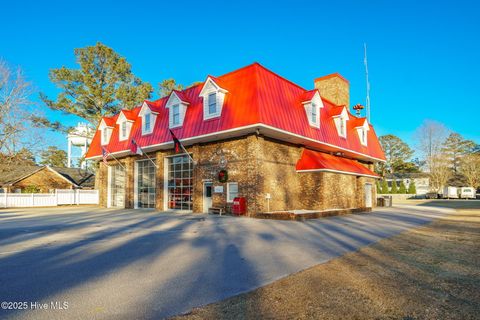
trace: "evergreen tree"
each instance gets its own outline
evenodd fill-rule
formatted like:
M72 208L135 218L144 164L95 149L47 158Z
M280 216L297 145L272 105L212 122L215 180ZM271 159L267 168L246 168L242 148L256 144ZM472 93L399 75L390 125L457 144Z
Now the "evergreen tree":
M405 172L401 170L405 167L405 163L410 159L414 152L405 142L398 137L393 135L385 135L379 137L379 141L383 149L385 154L386 160L385 164L382 163L383 168L381 170L383 174L386 172L392 173L397 172ZM407 167L410 171L412 165L407 165Z
M44 93L39 96L49 108L78 116L88 121L94 126L98 124L102 116L109 116L117 113L123 108L131 109L150 97L153 90L152 86L148 83L143 82L132 73L131 67L127 60L112 49L99 42L94 46L88 46L84 48L78 48L74 50L79 69L71 69L64 67L50 71L50 80L60 88L60 93L55 101L49 99ZM46 119L39 116L34 119L39 125L52 127L58 130L59 123L51 123Z
M406 191L406 187L403 181L404 180L401 180L400 185L398 191L399 194L405 194L407 190Z
M376 187L377 193L381 193L381 187L380 182L378 179L376 182Z
M411 181L408 188L408 193L411 194L416 194L416 186L414 181L412 179Z
M40 164L47 165L54 167L66 167L67 165L67 153L63 150L61 150L54 146L49 146L46 150L42 151L40 155L41 159Z
M386 180L382 180L381 189L381 193L384 194L388 194L389 192L388 184Z
M476 146L475 142L468 140L464 139L460 134L454 132L449 135L445 141L442 150L446 155L450 163L450 167L455 175L457 173L460 165L461 158L466 155L474 151Z
M390 192L391 194L395 194L398 193L398 187L395 179L394 181L393 179L391 188Z

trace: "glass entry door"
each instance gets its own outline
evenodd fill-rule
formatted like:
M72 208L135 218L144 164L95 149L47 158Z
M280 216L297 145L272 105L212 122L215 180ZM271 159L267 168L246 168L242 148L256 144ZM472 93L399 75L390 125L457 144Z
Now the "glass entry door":
M137 184L136 188L137 190L137 199L136 208L155 208L156 194L156 169L152 162L148 160L141 160L136 162Z
M193 179L193 165L188 155L184 155L182 156L169 157L167 162L168 168L168 174L167 178L168 184L168 209L185 210L192 210Z
M110 167L110 177L109 181L110 185L110 200L109 207L116 207L125 208L125 168L118 164Z

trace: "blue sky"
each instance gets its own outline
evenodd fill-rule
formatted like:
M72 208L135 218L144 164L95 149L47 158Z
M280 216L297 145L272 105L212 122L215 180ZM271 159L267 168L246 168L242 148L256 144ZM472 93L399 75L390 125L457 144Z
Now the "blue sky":
M475 108L480 103L480 18L479 4L472 1L289 1L237 1L233 3L210 1L128 1L74 1L9 1L2 4L2 27L0 31L0 56L14 66L20 66L39 91L53 97L58 93L47 77L50 68L75 67L73 49L102 42L113 48L130 62L136 75L155 86L163 79L172 77L184 84L204 80L207 74L220 75L256 61L306 88L313 88L314 78L338 71L351 82L351 105L365 102L365 78L363 62L363 43L367 42L371 88L372 122L379 135L390 133L395 134L410 142L415 129L426 119L432 119L443 123L449 128L480 144L480 132ZM60 120L69 125L75 124L79 119L56 112L44 111L53 120ZM66 149L66 140L58 133L46 133L46 139L55 145Z

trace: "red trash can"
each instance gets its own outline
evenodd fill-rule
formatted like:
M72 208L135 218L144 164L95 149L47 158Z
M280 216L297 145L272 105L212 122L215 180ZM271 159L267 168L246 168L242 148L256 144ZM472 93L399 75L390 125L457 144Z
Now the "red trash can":
M246 213L246 201L245 197L235 197L233 201L233 206L232 210L233 214L238 216L241 215L245 215Z

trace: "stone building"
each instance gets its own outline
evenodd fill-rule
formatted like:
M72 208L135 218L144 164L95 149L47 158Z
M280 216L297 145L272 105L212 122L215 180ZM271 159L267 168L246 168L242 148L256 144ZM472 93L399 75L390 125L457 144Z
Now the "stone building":
M219 77L208 76L204 82L182 91L174 91L167 97L152 102L148 101L131 110L123 110L115 116L103 118L85 158L98 161L99 168L96 181L102 205L108 207L145 208L199 212L207 212L209 208L223 208L230 212L234 197L246 197L247 214L276 211L307 210L321 210L341 208L366 208L374 206L376 193L373 166L376 161L384 161L384 155L373 128L365 118L356 117L349 112L349 82L338 74L315 79L313 90L307 90L265 68L257 63L250 65ZM181 141L188 154L176 151L170 131Z

